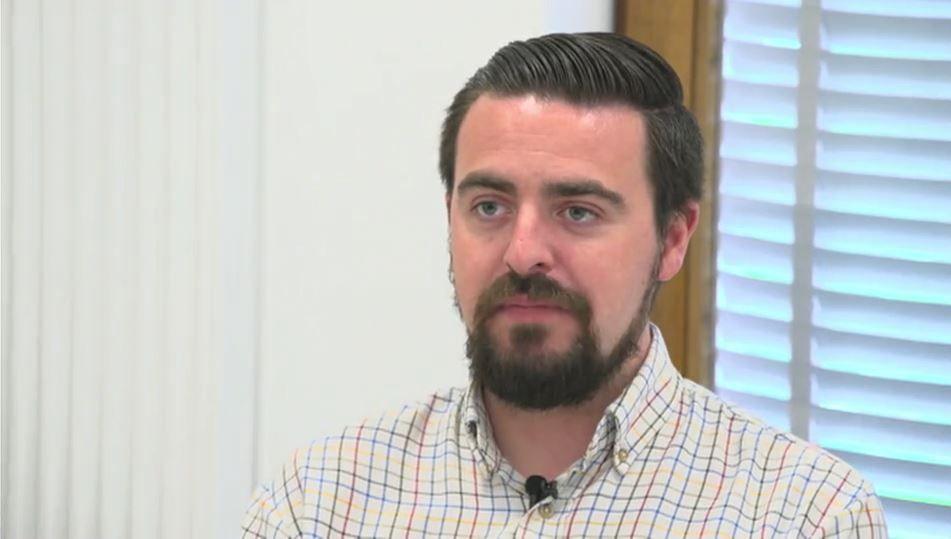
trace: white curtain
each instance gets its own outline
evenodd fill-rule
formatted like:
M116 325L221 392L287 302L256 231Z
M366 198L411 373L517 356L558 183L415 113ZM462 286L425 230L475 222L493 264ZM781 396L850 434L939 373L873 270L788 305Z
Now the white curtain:
M3 0L2 427L2 538L141 538L234 537L256 481L271 476L296 445L360 419L362 414L465 380L462 328L452 307L446 260L443 195L434 164L438 127L449 99L470 74L504 43L547 31L610 27L611 1L577 3L558 1L447 3L425 0L397 3L262 2L246 0ZM378 332L367 340L368 323Z
M2 535L7 538L184 537L233 536L252 485L258 216L258 6L252 1L11 0L3 2L3 466Z

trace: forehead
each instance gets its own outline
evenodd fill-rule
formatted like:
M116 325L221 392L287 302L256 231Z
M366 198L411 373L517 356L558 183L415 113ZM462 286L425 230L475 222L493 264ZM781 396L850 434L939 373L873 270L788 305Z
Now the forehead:
M508 97L482 95L474 102L462 123L458 136L455 175L456 180L475 170L489 171L515 180L542 179L557 177L588 177L620 188L646 186L645 127L642 115L630 107L622 105L577 106L557 99L546 99L531 95Z

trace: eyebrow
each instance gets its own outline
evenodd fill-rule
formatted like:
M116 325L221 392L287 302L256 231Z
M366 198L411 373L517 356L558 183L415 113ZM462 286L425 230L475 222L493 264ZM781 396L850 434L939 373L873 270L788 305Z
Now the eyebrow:
M612 190L605 188L601 183L594 180L584 179L563 181L548 183L543 187L543 192L550 197L563 197L594 196L602 199L614 206L617 210L622 211L626 208L623 196Z
M509 195L515 195L517 191L514 182L483 172L475 172L467 175L458 185L457 189L459 196L467 191L478 188L483 188L502 192Z
M620 211L624 211L626 207L623 196L617 192L606 188L598 180L580 179L546 182L543 188L544 195L550 198L562 198L567 197L590 196L601 198ZM497 191L514 196L517 192L517 188L514 182L489 173L479 171L468 174L458 185L457 190L460 195L473 189L482 188Z

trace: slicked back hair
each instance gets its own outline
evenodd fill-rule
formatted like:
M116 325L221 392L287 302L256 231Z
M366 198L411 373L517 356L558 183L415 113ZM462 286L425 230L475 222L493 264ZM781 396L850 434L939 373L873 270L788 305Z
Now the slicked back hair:
M658 235L663 234L672 216L684 208L688 201L700 199L702 192L702 138L694 117L684 106L681 82L670 65L657 53L641 43L617 34L605 33L582 33L578 34L553 34L511 43L498 50L485 65L477 71L454 97L443 123L440 146L439 170L448 195L453 192L457 140L461 124L472 104L481 96L510 97L534 95L544 99L561 100L580 107L594 107L608 105L626 105L640 113L645 120L647 136L647 172L653 196L655 225Z

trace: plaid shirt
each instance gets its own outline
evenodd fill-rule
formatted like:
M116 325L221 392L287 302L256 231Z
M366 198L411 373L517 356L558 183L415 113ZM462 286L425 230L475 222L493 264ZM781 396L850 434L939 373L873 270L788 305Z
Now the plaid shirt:
M262 486L249 508L243 526L244 538L426 536L489 536L786 537L887 537L881 504L869 482L843 461L808 442L774 429L726 403L702 387L682 378L671 363L659 331L652 325L653 340L646 361L627 390L608 407L584 456L556 479L557 493L530 508L522 477L499 453L478 391L455 389L433 395L427 402L404 407L399 412L357 425L295 453L277 480Z

